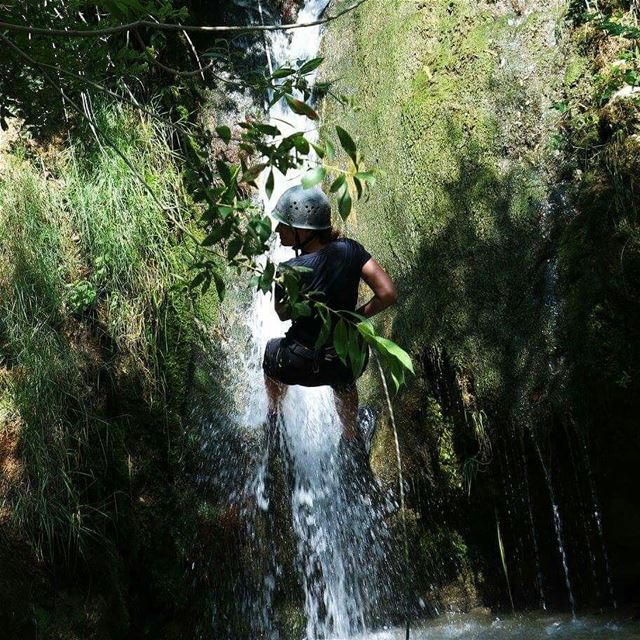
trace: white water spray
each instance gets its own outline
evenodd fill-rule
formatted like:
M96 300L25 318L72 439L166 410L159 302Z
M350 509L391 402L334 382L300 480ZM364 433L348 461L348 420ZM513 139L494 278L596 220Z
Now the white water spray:
M244 603L256 635L275 639L279 637L275 599L283 573L278 547L281 537L276 530L279 524L263 525L286 511L291 519L288 526L294 533L299 579L303 590L306 639L343 638L364 632L375 618L382 579L379 569L384 565L387 536L383 520L374 508L366 482L356 482L363 473L338 454L338 445L342 428L336 410L332 391L329 387L307 388L292 385L284 398L276 442L265 442L265 425L268 405L261 364L265 346L271 338L282 336L290 325L280 321L273 307L273 297L257 292L246 310L245 330L227 326L230 333L247 335L246 343L229 345L229 350L239 362L233 382L235 413L232 419L254 444L253 469L239 498L244 507L243 516L247 523L247 537L263 548L262 575L254 590L252 602ZM320 43L320 27L311 27L286 32L274 32L268 35L269 57L275 68L317 55ZM279 102L269 110L270 119L285 135L304 130L312 142L318 133L309 130L310 120L291 112L285 104ZM272 199L263 194L264 208L268 213L283 191L300 182L301 172L291 172L285 177L275 171L275 186ZM319 18L329 0L309 0L299 14L298 22L307 22ZM274 473L270 460L275 454L283 463L278 473L288 495L287 508L275 514L283 501L273 485ZM293 257L293 252L275 242L269 258L278 263Z

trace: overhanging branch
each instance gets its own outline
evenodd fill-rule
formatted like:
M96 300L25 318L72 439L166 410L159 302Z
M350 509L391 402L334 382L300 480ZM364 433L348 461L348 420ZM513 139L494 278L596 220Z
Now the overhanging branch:
M102 37L125 32L139 28L147 28L166 31L181 31L197 33L212 33L216 34L279 31L290 30L322 25L331 22L356 9L368 0L358 0L340 12L321 19L305 23L280 25L252 25L210 26L186 25L167 23L160 23L149 20L140 20L125 24L101 29L55 29L9 23L0 21L0 29L5 29L9 31L28 33L32 35L42 35L72 37Z

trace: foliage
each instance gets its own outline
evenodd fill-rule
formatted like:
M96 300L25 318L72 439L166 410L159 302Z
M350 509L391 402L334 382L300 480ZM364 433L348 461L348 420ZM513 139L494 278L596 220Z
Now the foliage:
M587 13L582 17L587 22L592 21L597 28L613 36L620 36L632 40L640 40L640 28L631 24L625 23L626 16L623 12L619 11L611 15L607 15L599 12Z
M9 158L0 175L0 327L0 360L11 374L8 388L21 423L21 458L25 473L7 498L15 522L43 560L57 568L117 563L114 530L131 528L136 494L142 484L150 492L144 457L155 455L153 440L165 445L164 429L179 420L178 412L188 380L186 367L167 385L172 363L184 349L191 355L192 344L183 340L167 345L163 339L177 321L182 336L193 335L197 318L207 319L210 296L197 300L170 289L190 265L189 247L117 154L75 142L49 159L56 178L48 177L32 162L26 145L21 157ZM183 220L189 203L163 130L113 106L97 110L97 119L154 184L160 196L175 203L174 219ZM140 530L119 548L122 553L143 534ZM146 434L146 451L139 450L146 423L153 426ZM183 316L173 311L175 305L190 309ZM135 428L131 424L134 414L139 419ZM107 576L101 586L110 588Z
M385 188L372 192L366 217L356 221L359 235L399 282L399 311L394 319L392 335L411 335L423 349L424 375L404 395L405 439L423 440L428 393L445 386L443 413L454 421L457 434L475 432L473 447L462 447L458 436L449 455L459 463L467 459L462 471L473 496L449 494L447 482L431 473L430 455L407 451L409 480L426 484L421 521L442 520L458 508L464 513L463 527L472 527L472 553L490 561L482 576L508 602L492 510L497 500L502 540L508 555L532 529L526 505L531 498L545 581L557 567L546 567L544 545L554 545L553 523L544 523L536 509L549 510L538 460L528 433L521 443L514 436L526 423L541 447L551 447L556 458L553 482L559 494L571 546L584 529L577 498L585 485L567 470L565 451L583 453L603 494L607 536L614 537L619 575L625 574L627 594L637 580L637 569L628 569L629 527L624 520L638 500L627 479L637 454L639 295L638 193L640 122L636 84L637 41L579 18L574 29L562 19L555 25L546 2L534 3L517 18L505 5L442 0L424 3L419 11L410 3L399 3L392 16L381 0L369 3L361 13L335 26L326 42L328 72L349 79L336 88L355 93L367 109L345 115L328 105L327 128L334 117L352 133L369 159L386 172ZM605 25L612 21L635 26L638 3L617 0L599 3ZM523 477L502 483L507 473L521 473L521 459L529 464L527 492L518 489ZM562 36L564 45L550 50L544 33ZM518 605L523 589L512 580L513 597ZM566 423L573 437L557 434ZM617 18L612 6L629 10ZM533 562L529 564L532 586L536 576ZM444 358L429 355L432 344ZM437 511L430 499L445 502ZM526 507L514 507L514 494ZM459 384L462 373L471 383ZM586 3L575 2L581 13Z
M214 133L225 145L213 162L208 151L212 144L211 133L192 121L192 103L184 97L201 88L197 78L236 72L228 44L216 39L198 56L186 31L181 46L196 56L198 68L188 71L176 70L165 64L174 42L161 26L188 18L187 8L164 1L157 4L135 0L109 0L92 6L90 27L107 31L106 37L94 41L91 36L77 40L61 32L29 34L17 30L16 25L50 26L58 29L90 31L81 6L62 4L54 20L49 8L26 14L17 4L10 4L6 20L15 27L11 37L0 35L11 52L10 64L0 81L8 96L0 118L10 114L41 122L51 118L47 96L42 105L28 101L26 96L35 90L39 96L50 95L43 88L57 92L67 118L67 108L88 125L95 136L116 151L144 185L160 207L165 208L155 194L154 187L119 150L85 104L94 92L107 92L110 97L125 103L133 100L137 107L159 118L158 112L149 107L149 95L143 105L129 88L135 80L144 82L156 68L172 76L171 85L154 85L169 108L169 125L178 136L186 184L193 202L193 213L205 235L196 250L193 265L196 272L188 284L206 293L213 283L221 300L227 289L220 270L222 264L255 273L250 284L265 293L271 290L276 268L269 260L263 265L255 259L266 252L272 232L270 219L256 208L249 194L261 174L266 173L266 194L273 192L274 173L309 167L301 181L307 189L331 178L330 191L337 196L339 215L345 220L350 213L355 199L363 198L376 180L376 172L367 169L352 137L339 125L335 129L339 143L348 158L348 169L329 164L336 156L333 141L326 139L315 145L300 132L284 136L279 126L253 119L238 123L238 136L227 126L218 126ZM271 105L283 99L291 111L314 121L319 117L312 105L312 77L323 61L320 57L275 69L271 74L250 70L230 83L266 96ZM365 334L362 339L352 330L348 357L356 371L365 360L364 341L368 341L391 367L395 386L402 385L408 356L401 350ZM123 21L148 20L150 15L159 23L157 29L133 27L129 30L118 30ZM72 293L69 301L79 307L90 304L90 292L81 288ZM291 276L282 282L288 294L292 285L296 298L301 295ZM331 92L329 84L322 89L344 105L348 100ZM315 312L303 302L296 302L299 312ZM49 64L49 47L56 52L57 64ZM19 82L10 84L11 73Z

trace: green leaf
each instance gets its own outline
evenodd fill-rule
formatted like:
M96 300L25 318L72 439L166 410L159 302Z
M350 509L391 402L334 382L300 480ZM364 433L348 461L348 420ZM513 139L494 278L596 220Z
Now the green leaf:
M265 217L257 221L255 228L257 234L260 239L265 242L270 238L272 231L272 225L270 217Z
M325 168L321 166L313 168L307 172L303 177L301 183L306 190L315 186L323 181L327 173Z
M357 154L356 147L355 143L348 132L341 127L336 125L336 131L341 145L344 150L349 156L356 165L357 163Z
M297 151L305 155L309 153L310 149L309 143L306 139L303 134L296 134L291 138Z
M375 330L370 320L365 320L360 322L356 325L358 330L363 337L371 337L375 336Z
M295 98L289 94L285 94L285 99L287 103L293 112L299 115L304 115L313 120L318 120L319 118L318 113L307 104Z
M338 206L338 210L341 217L345 220L351 212L352 206L352 199L349 190L345 184L339 197Z
M347 329L346 324L343 319L340 319L335 327L333 339L336 353L345 366L347 363L348 341Z
M224 300L226 292L226 287L225 283L220 274L214 271L213 273L213 277L220 302Z
M324 59L323 57L316 57L318 58L311 59L306 62L297 70L303 75L310 73L318 68L322 63Z
M322 327L314 346L317 349L325 345L330 337L332 326L330 313L326 307L320 306L316 306L319 315L323 322Z
M240 251L241 247L242 249L243 239L240 237L234 237L229 243L227 250L227 256L230 261L234 259Z
M277 136L281 135L280 130L275 126L268 124L260 123L256 123L254 126L255 129L261 133L272 136Z
M309 303L304 302L293 303L292 307L295 317L309 317L313 314Z
M354 377L358 377L363 367L366 354L364 350L364 345L362 344L359 332L354 327L349 327L348 350L348 355Z
M233 213L234 209L232 206L226 205L219 205L216 209L220 216L224 219L226 219L229 215Z
M286 67L281 67L274 71L274 73L270 76L275 79L281 79L292 75L296 73L294 69Z
M319 158L323 159L325 156L326 152L325 148L313 143L311 143L311 145L316 152Z
M354 176L353 180L354 182L355 188L356 186L357 199L361 199L362 197L363 191L363 187L362 183L358 178Z
M196 275L190 283L189 286L192 290L193 289L197 287L205 281L205 280L208 276L206 271L202 271Z
M299 284L298 279L294 272L289 272L284 275L284 283L286 291L291 302L297 302L299 295Z
M260 290L264 293L268 293L271 289L272 284L275 273L275 266L272 262L268 262L260 278L260 282L259 286Z
M403 367L410 371L413 374L415 374L412 361L408 353L405 351L398 345L392 341L376 335L375 341L391 356L399 361Z
M268 165L265 163L260 163L251 167L243 174L242 179L245 182L250 182L256 179Z
M229 144L231 137L231 129L227 126L219 126L215 128L219 137L227 144Z
M377 178L373 169L368 171L363 171L355 173L355 177L362 181L367 183L371 186L375 185Z
M216 227L202 240L201 245L205 247L210 246L219 242L223 237L227 237L230 233L231 229L231 225L227 223L232 219L228 219L225 223L221 225Z
M394 386L395 393L397 393L400 389L404 383L404 375L399 373L395 370L391 368L390 372Z
M335 147L331 141L327 140L325 143L326 153L327 160L331 161L335 159L336 155L336 152Z
M266 181L265 187L265 191L268 199L271 199L274 189L274 174L273 167L270 171Z
M333 193L337 192L338 190L346 184L346 178L345 174L340 174L332 184L329 190Z
M232 181L232 171L230 166L222 160L218 159L216 162L216 166L220 175L220 176L224 183L228 186Z

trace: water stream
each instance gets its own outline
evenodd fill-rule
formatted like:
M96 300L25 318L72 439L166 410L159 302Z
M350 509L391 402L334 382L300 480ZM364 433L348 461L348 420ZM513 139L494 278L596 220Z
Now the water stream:
M252 469L239 499L247 526L247 538L264 543L257 553L264 575L245 607L255 633L270 638L280 637L277 623L277 592L291 586L283 584L285 571L277 547L287 537L281 532L287 528L293 532L298 579L303 592L304 630L306 638L346 637L366 631L375 622L377 606L384 582L381 571L387 555L388 532L373 502L367 485L356 480L363 474L338 454L341 425L335 409L332 390L327 387L316 388L290 387L283 402L278 433L266 436L267 401L261 365L264 349L269 339L283 335L290 324L280 321L274 310L272 296L256 292L244 313L246 342L229 346L241 359L235 402L237 414L233 419L250 434L248 439L259 443L253 452ZM267 37L269 59L274 68L317 55L320 44L320 27L311 27L287 32L274 32ZM313 140L317 134L310 130L310 120L292 113L282 101L269 110L270 121L286 135L296 131L305 131L308 139ZM277 174L272 199L263 194L265 210L270 213L281 192L300 181L301 173L292 171L285 176ZM297 22L307 22L319 18L329 0L309 0L299 14ZM279 245L276 239L269 256L276 264L293 257L293 250Z
M606 617L588 616L573 618L567 615L552 616L548 615L530 614L494 618L466 614L444 616L413 630L412 635L413 640L540 640L544 638L563 640L640 640L640 623L624 619L612 620ZM388 629L368 636L367 640L401 640L405 637L401 629Z

